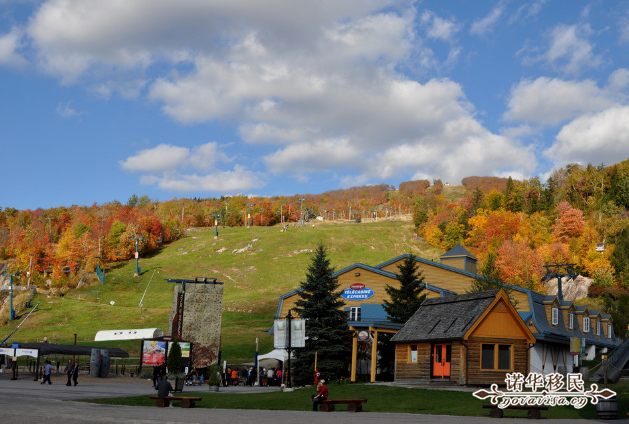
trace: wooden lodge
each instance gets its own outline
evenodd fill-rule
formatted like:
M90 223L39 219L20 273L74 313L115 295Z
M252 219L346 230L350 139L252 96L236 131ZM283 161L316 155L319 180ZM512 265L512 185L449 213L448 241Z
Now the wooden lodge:
M452 315L451 326L441 339L434 339L436 332L443 330L446 321L426 318L414 323L417 340L401 339L408 330L395 337L399 345L396 349L395 378L404 381L428 381L437 378L445 380L446 375L434 367L435 356L441 355L450 360L450 381L459 384L484 384L490 380L500 383L503 379L505 363L496 364L496 369L489 368L489 351L493 345L495 358L505 357L509 348L512 361L508 371L536 372L544 375L555 372L573 372L574 358L570 351L570 338L577 337L586 343L585 354L588 359L618 347L610 316L563 300L554 295L544 295L525 288L511 286L510 297L516 301L515 308L500 294L487 295L467 294L476 276L476 258L462 246L458 245L441 256L439 262L416 257L418 268L422 273L427 301L421 306L434 311L456 307L465 308L474 303L479 310L484 305L483 314L475 315L469 312L465 328L460 317ZM348 319L348 329L353 333L351 375L351 381L356 381L357 369L361 366L368 368L371 382L376 382L378 356L377 349L379 335L383 333L398 333L404 325L391 323L383 307L383 301L388 298L385 289L387 285L400 287L396 275L399 265L409 256L405 254L375 266L356 263L334 273L340 284ZM280 296L275 319L283 319L294 306L301 288ZM370 359L358 362L358 344L368 342L371 346ZM498 317L507 320L509 324L498 323ZM487 363L483 367L483 357ZM484 348L488 355L482 354Z
M535 338L509 301L507 296L503 290L493 290L485 292L456 295L426 300L416 312L391 340L395 345L395 381L399 383L428 383L432 381L449 381L459 384L485 385L504 380L506 373L519 372L525 375L529 372L529 350L535 342Z

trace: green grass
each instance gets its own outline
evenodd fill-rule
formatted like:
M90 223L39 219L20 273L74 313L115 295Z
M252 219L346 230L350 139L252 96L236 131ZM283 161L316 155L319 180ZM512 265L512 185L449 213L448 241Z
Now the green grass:
M224 282L222 333L222 359L235 362L252 362L255 349L255 338L259 339L261 353L272 349L272 338L265 331L271 327L280 295L298 288L304 278L311 259L311 251L321 241L328 247L332 265L338 270L357 262L369 265L376 265L409 251L429 259L436 259L442 252L412 238L412 224L408 221L388 221L380 220L376 223L349 224L333 222L316 223L314 227L292 227L285 233L280 232L279 227L219 228L219 238L214 240L214 229L193 229L182 238L165 246L154 254L140 258L141 276L134 278L135 260L109 264L105 285L97 283L67 292L63 298L56 294L38 292L33 301L42 303L10 341L42 341L45 335L52 342L72 344L76 332L78 344L96 345L93 340L97 330L108 330L159 327L166 333L168 328L168 318L173 296L173 284L165 282L165 278L179 278L212 277ZM111 347L121 347L135 356L139 355L139 342L106 343ZM8 335L20 319L13 324L6 323L0 336ZM141 311L138 305L150 281ZM252 248L241 253L231 253L248 246Z
M481 408L489 401L474 398L471 392L446 391L396 387L364 384L344 385L331 384L329 388L330 392L330 399L349 398L367 398L368 402L362 406L364 412L384 412L471 416L489 416L489 410ZM234 409L289 410L306 411L311 409L310 395L315 393L314 387L285 393L281 392L250 394L229 394L201 392L185 392L184 396L201 396L203 400L196 403L196 407L207 408ZM549 407L549 411L542 411L542 418L563 419L597 419L596 406L588 403L582 410L563 406ZM89 400L94 403L139 406L153 406L154 402L145 396L122 398ZM620 383L608 387L617 392L619 417L624 417L629 409L629 383ZM526 417L526 411L504 410L505 417ZM340 411L345 408L341 406L336 410Z

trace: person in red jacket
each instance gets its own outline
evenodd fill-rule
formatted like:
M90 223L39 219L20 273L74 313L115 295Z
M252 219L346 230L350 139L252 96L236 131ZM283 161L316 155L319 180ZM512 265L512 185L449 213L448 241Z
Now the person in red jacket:
M325 379L320 379L317 385L317 395L312 395L313 407L313 411L318 411L318 405L322 404L324 400L327 400L328 396L328 390L324 383L325 383Z

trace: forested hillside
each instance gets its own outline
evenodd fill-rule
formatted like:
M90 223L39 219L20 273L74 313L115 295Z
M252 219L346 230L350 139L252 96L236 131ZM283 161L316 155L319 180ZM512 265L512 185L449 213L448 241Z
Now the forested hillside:
M4 272L21 274L15 284L34 284L40 287L74 287L82 280L92 278L96 266L106 269L116 262L134 258L136 245L141 255L145 255L184 235L187 228L220 226L268 226L299 221L301 209L309 211L308 216L318 215L328 220L381 218L412 213L416 234L434 247L444 251L460 243L479 258L479 270L490 261L505 282L541 290L545 264L574 263L578 272L594 279L591 295L611 294L616 299L629 288L629 160L610 167L572 164L558 170L544 183L537 178L524 181L493 177L469 177L462 180L464 187L444 185L441 180L401 182L398 189L386 184L286 197L252 198L241 195L211 199L178 199L159 201L134 195L124 204L116 200L102 205L61 207L44 210L17 210L7 205L0 210L0 258ZM597 243L604 243L605 251L596 251Z

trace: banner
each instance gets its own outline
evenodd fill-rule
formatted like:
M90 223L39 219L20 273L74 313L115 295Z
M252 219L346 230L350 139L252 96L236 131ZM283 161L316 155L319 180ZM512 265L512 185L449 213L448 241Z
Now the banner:
M573 355L580 355L581 351L581 338L575 337L571 337L570 340L570 354Z
M145 340L143 344L142 364L149 365L159 365L166 362L166 342L161 341L157 341Z
M190 356L190 343L188 342L179 342L180 348L181 348L182 358L189 358Z
M15 355L16 357L25 356L29 356L37 358L38 356L38 350L36 349L16 349L16 353Z
M274 331L274 348L284 349L288 347L288 320L284 319L282 320L275 320ZM292 326L291 331L291 348L305 347L305 319L292 319L291 322Z

